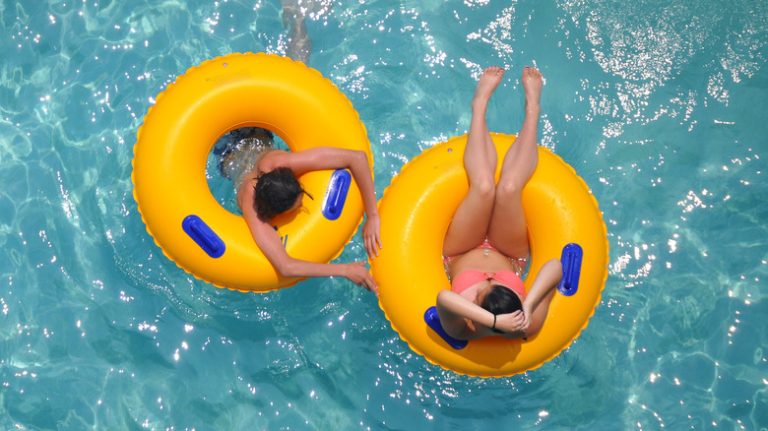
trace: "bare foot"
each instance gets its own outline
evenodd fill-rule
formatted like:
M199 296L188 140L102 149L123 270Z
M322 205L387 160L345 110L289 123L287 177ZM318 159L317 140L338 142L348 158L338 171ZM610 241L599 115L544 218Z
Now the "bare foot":
M521 79L525 93L526 109L534 109L538 110L540 106L540 100L542 85L542 75L539 70L533 67L525 67Z
M473 106L476 104L486 105L491 96L501 81L506 70L500 67L493 66L485 69L478 82L473 100Z

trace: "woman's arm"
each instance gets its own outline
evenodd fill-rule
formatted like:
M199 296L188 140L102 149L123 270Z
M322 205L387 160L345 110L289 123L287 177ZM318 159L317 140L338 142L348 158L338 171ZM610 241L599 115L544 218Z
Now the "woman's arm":
M342 276L372 291L377 292L377 287L372 277L362 261L349 264L324 264L295 259L288 255L277 233L272 226L258 219L256 212L251 205L241 205L243 215L255 242L265 256L281 276L289 277L315 277ZM244 201L249 203L252 199L253 190L245 192Z
M525 315L526 323L526 336L530 336L538 332L546 317L546 313L555 287L562 278L562 266L560 261L556 259L552 259L544 264L538 273L523 303L523 311Z
M448 290L441 290L437 298L437 308L441 323L446 332L454 338L463 339L472 339L492 335L502 335L509 338L519 338L524 336L522 331L524 319L523 313L519 311L513 313L498 315L494 318L493 314L458 294ZM484 326L480 328L476 328L472 322L476 322ZM490 329L494 327L498 330L503 333L495 333Z
M545 264L539 272L523 304L523 310L510 313L497 315L495 321L495 328L504 334L493 333L490 329L494 327L494 315L480 306L456 293L446 290L439 292L437 300L437 308L441 323L448 334L455 338L462 339L470 339L493 335L500 335L510 338L517 338L530 337L539 331L543 323L554 288L560 280L562 273L562 267L559 260L553 259ZM472 322L480 323L484 328L475 328Z
M275 152L274 158L270 160L270 165L288 167L298 176L310 171L332 169L349 169L360 190L367 218L363 233L366 249L370 258L378 254L377 248L381 248L380 231L380 221L377 208L375 191L369 163L366 154L361 151L349 150L330 147L319 147L293 153L285 152Z

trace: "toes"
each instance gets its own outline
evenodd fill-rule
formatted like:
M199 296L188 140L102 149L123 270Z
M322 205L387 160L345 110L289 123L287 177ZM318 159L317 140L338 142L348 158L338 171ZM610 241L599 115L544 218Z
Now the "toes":
M536 68L531 66L524 66L523 76L533 77L535 78L542 77L542 75L540 71Z

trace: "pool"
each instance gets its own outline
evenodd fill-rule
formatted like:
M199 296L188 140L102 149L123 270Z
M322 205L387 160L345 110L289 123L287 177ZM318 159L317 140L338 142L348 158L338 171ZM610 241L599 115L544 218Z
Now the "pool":
M516 132L523 110L521 88L516 79L524 65L536 64L545 76L540 141L576 168L599 200L608 227L611 251L608 283L590 325L568 350L535 371L505 379L480 379L458 375L425 362L392 331L372 295L342 279L311 280L266 296L231 292L198 282L165 258L146 233L133 201L130 174L136 130L157 93L188 68L214 56L244 51L286 52L287 38L278 1L157 2L156 1L5 1L0 4L0 351L0 429L622 429L768 429L768 300L768 189L765 178L768 143L768 2L735 0L721 13L721 2L655 2L565 1L549 2L431 1L314 2L307 10L307 28L313 45L309 64L330 78L352 101L366 125L376 161L376 189L380 194L404 163L437 142L466 131L475 77L484 65L503 64L510 72L490 104L489 125L495 132ZM358 235L338 260L361 260L365 254Z

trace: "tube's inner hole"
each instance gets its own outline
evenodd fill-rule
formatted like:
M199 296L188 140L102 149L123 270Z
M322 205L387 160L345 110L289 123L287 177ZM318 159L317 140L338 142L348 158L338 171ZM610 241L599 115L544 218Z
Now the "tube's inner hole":
M243 127L229 132L223 135L217 140L209 154L206 165L206 178L212 194L223 207L234 214L242 214L237 204L237 189L250 174L255 164L263 153L272 149L276 149L289 151L288 147L280 137L266 129L254 127Z

